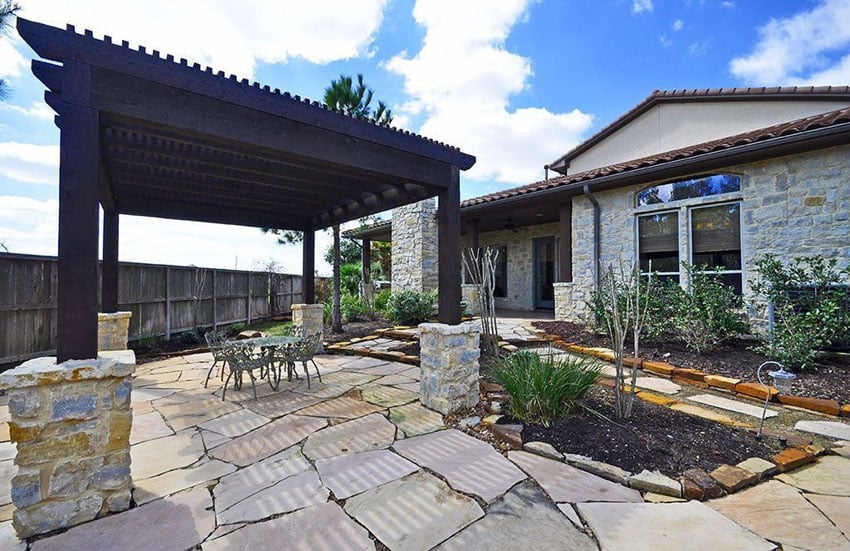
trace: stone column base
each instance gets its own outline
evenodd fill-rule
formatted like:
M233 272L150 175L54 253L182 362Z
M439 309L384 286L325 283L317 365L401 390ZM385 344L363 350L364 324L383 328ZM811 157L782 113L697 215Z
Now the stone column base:
M302 327L307 334L314 334L318 332L322 333L316 353L323 353L323 304L293 304L291 307L293 324L297 327Z
M124 312L104 313L98 313L98 351L121 350L127 350L129 323L133 312L125 311Z
M17 443L17 474L11 479L11 497L16 508L13 514L13 525L20 539L80 524L106 513L122 511L130 506L131 488L129 439L132 421L130 395L135 364L112 358L68 361L57 365L55 358L36 358L0 375L0 388L8 390L9 425L11 441Z
M420 324L420 364L421 368L420 399L422 404L445 415L459 409L470 408L477 404L479 391L479 330L477 326L470 324L452 326L438 323Z

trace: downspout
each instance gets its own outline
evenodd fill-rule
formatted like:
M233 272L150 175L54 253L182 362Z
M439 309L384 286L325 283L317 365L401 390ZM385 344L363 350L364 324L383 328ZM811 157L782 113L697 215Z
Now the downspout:
M593 207L593 267L596 290L600 290L600 266L599 266L601 254L600 250L601 246L601 230L600 207L599 203L595 197L591 192L588 184L584 184L583 189L584 194L591 203Z

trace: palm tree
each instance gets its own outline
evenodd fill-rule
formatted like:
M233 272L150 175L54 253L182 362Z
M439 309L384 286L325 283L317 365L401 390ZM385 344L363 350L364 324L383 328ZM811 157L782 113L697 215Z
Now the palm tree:
M325 89L324 102L328 107L353 117L383 125L389 125L392 121L392 114L383 101L378 101L378 108L373 110L369 107L373 97L373 90L366 86L362 74L358 74L356 87L351 76L343 75L337 80L332 80L330 86Z
M20 8L20 6L12 0L0 0L0 34L5 33L9 27L11 18ZM7 84L4 80L0 79L0 101L4 98L7 92Z

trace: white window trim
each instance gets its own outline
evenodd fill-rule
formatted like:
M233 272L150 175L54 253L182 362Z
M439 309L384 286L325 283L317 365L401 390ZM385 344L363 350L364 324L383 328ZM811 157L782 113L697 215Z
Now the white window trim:
M657 214L676 213L677 217L677 257L681 257L681 245L680 241L681 233L681 229L682 213L680 208L670 208L668 204L663 204L669 208L656 208L648 212L635 213L635 258L640 265L640 226L638 218ZM652 273L661 276L678 276L680 284L682 280L681 267L678 271L672 272L667 272L653 271ZM641 270L641 275L645 276L650 274L650 272L645 272ZM659 205L652 205L657 207Z
M688 251L689 265L694 266L693 253L693 249L692 222L690 214L692 210L735 204L739 204L739 226L741 230L739 234L739 249L741 269L735 270L724 269L721 273L715 270L705 270L701 273L716 275L721 274L741 274L741 288L743 293L745 283L744 274L744 269L745 265L743 253L743 199L713 203L707 204L700 204L687 207L688 213L687 221Z

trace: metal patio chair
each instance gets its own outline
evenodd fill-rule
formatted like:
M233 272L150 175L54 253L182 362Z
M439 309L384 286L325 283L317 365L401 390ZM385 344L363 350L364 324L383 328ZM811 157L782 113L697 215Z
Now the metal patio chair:
M309 389L311 385L307 362L311 362L315 369L320 382L322 382L321 374L315 361L314 357L322 336L322 332L320 331L313 334L305 334L301 328L297 331L300 337L299 341L286 349L287 358L292 370L295 371L294 366L295 363L301 363L303 367Z
M224 332L216 331L212 331L205 333L204 338L210 350L213 355L214 361L209 370L206 377L204 387L207 388L209 379L214 369L219 362L221 362L221 366L220 377L223 382L224 378L224 372L226 364L226 359L223 353L223 348L226 341L226 335Z
M242 378L244 373L247 372L251 381L254 399L257 399L254 370L258 370L261 376L268 365L269 358L267 353L254 354L252 347L237 342L225 342L223 349L223 353L226 359L229 370L222 392L222 399L224 402L228 383L233 378L235 388L238 390L242 388Z

